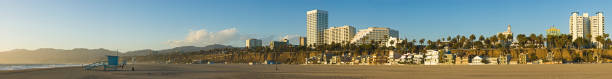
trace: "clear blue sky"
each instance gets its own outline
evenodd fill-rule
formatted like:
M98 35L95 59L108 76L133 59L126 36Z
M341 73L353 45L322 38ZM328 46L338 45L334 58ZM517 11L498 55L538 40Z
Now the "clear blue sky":
M280 38L286 35L305 35L306 30L305 21L305 12L314 9L320 9L329 11L329 26L352 25L360 29L372 26L389 27L400 31L401 38L415 39L424 38L433 39L450 35L465 34L489 35L504 31L507 24L512 24L514 33L530 33L543 34L548 27L554 25L561 29L562 33L568 33L568 23L569 13L574 11L594 13L598 11L603 11L605 17L609 14L607 9L612 8L612 1L606 0L506 0L361 0L228 0L200 0L196 1L182 0L178 1L170 0L163 1L155 0L0 0L0 51L19 49L56 48L62 49L83 48L96 48L117 49L124 51L143 49L161 49L172 48L171 41L187 41L190 33L205 30L204 35L214 33L214 34L197 38L219 40L205 37L217 38L225 35L216 32L229 29L239 37L264 38L269 37ZM230 40L232 41L214 42L228 45L241 46L245 42L241 40ZM201 44L180 44L202 46L211 43ZM195 38L201 42L203 40Z

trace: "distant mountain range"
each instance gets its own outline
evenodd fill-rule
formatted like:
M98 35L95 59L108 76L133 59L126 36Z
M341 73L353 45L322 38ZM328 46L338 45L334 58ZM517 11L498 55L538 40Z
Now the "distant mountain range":
M225 48L234 48L230 46L228 46L217 44L213 44L215 45L210 45L203 47L189 46L185 46L177 47L170 49L159 50L157 51L149 49L133 51L129 51L125 53L126 55L133 56L141 56L153 54L160 54L176 52L195 52L203 50L204 51L212 49Z
M104 60L106 55L117 55L117 51L114 51L106 49L93 49L77 48L70 50L59 49L47 48L40 48L42 49L33 50L17 49L9 51L0 52L0 64L86 64L97 61ZM221 48L232 48L234 47L216 44L215 45L211 45L203 47L188 46L176 47L171 49L157 50L146 49L144 50L131 51L124 53L119 53L120 56L141 56L155 54L161 54L175 52L193 52L202 50L206 51L207 50Z

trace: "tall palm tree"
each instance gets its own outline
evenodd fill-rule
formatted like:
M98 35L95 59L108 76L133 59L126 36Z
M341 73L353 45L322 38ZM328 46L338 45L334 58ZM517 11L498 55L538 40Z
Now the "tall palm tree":
M472 33L469 37L470 42L471 41L474 41L476 38L477 37L473 34Z
M420 45L424 45L423 44L425 41L425 39L423 38L419 40Z

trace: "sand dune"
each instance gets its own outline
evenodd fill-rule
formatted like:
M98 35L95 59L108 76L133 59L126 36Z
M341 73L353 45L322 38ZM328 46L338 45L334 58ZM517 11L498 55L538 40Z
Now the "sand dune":
M612 78L612 64L568 64L546 65L480 65L476 66L470 65L444 65L434 66L412 65L344 65L278 65L278 70L276 70L276 65L252 65L234 64L226 65L222 64L206 65L164 64L144 64L140 65L136 65L136 71L86 71L78 67L63 68L41 69L22 70L16 71L0 71L0 78L5 79L112 79L204 79L360 79L364 78L385 79L450 79L464 79L468 78L473 79L567 79L608 79Z

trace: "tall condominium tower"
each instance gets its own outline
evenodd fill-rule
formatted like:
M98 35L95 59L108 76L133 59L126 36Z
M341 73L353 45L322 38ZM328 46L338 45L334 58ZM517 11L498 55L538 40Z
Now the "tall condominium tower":
M590 25L590 33L592 36L592 41L597 41L594 39L598 36L603 36L604 30L604 17L602 12L597 12L595 16L591 16L589 17Z
M332 27L328 29L325 30L324 34L325 40L324 40L326 44L338 43L347 44L345 43L350 43L350 41L353 37L355 34L355 28L351 26L345 25L346 26L338 27Z
M307 45L312 46L324 44L324 30L328 28L328 12L323 10L319 10L315 9L316 10L307 11Z
M572 12L570 17L569 26L570 35L572 35L573 39L574 40L580 37L584 38L589 33L588 26L589 21L588 17L588 13L585 13L581 16L580 17L578 12Z
M390 29L391 28L377 27L370 27L367 29L363 29L358 32L353 38L350 42L358 45L363 44L373 44L372 41L377 42L382 45L384 45L391 37L396 38L398 38L399 34L400 33L396 30Z
M588 13L583 13L583 15L581 16L577 16L580 14L577 12L572 12L570 18L569 24L570 28L570 35L572 35L573 39L574 40L580 37L587 39L591 39L594 43L596 40L594 39L598 36L602 36L604 32L604 17L602 12L597 12L595 16L589 16ZM592 36L590 37L592 38L587 38L588 35Z

